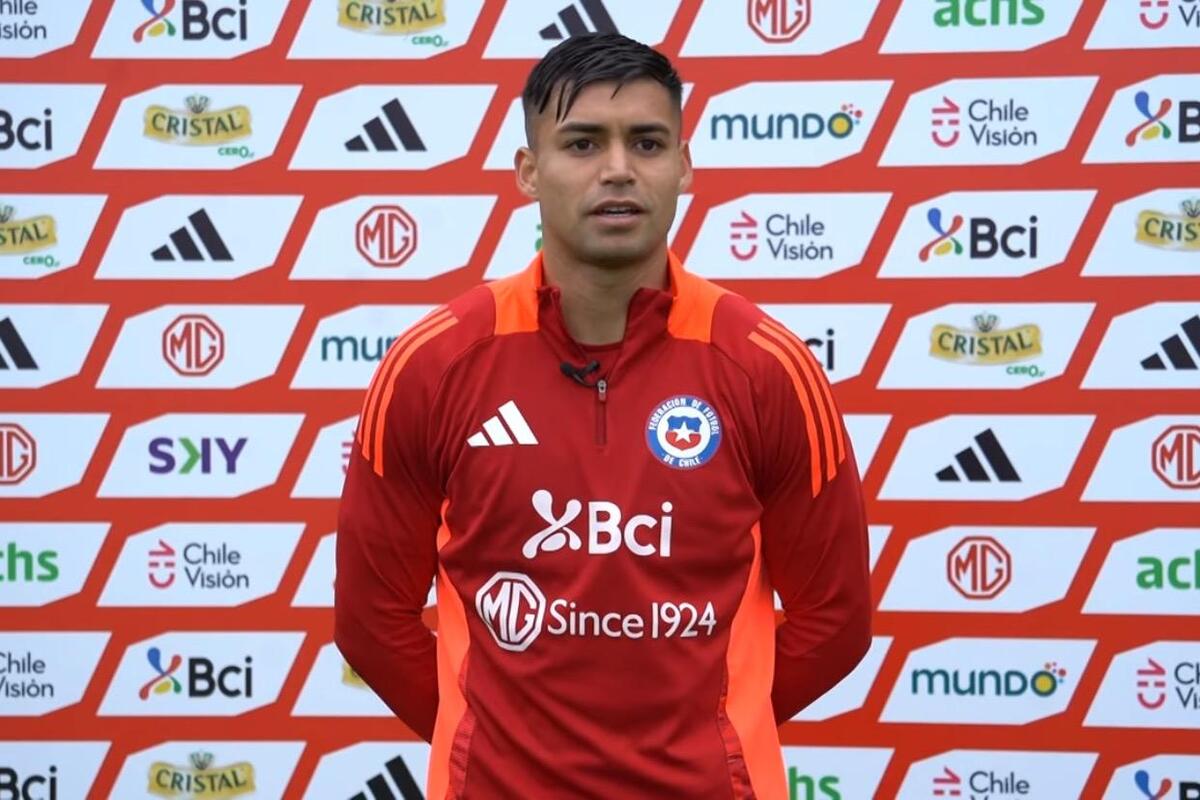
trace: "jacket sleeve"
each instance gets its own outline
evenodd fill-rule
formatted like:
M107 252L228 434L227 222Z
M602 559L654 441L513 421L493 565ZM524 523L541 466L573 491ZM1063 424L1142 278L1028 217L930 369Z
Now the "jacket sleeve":
M772 587L781 600L784 618L776 631L775 664L772 699L777 722L783 723L825 693L852 670L869 648L871 608L866 521L859 477L849 439L824 373L805 345L778 324L759 332L757 344L771 353L758 392L762 448L759 494L763 509L760 520L764 564Z
M398 370L389 350L370 386L360 418L339 507L335 588L335 642L347 662L406 725L428 742L432 737L438 702L435 638L420 618L437 567L436 536L440 522L441 490L428 458L429 380L423 377L419 365L410 363Z

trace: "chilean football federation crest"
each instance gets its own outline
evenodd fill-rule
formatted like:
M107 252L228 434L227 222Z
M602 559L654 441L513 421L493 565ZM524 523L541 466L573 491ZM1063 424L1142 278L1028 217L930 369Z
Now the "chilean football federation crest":
M650 450L660 462L675 469L692 469L703 465L709 461L719 448L722 435L721 422L714 408L708 403L698 398L686 395L677 395L659 403L649 417L646 428L647 443Z

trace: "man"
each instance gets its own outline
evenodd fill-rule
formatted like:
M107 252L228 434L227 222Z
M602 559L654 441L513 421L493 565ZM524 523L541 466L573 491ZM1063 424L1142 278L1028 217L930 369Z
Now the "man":
M417 734L431 741L429 798L688 798L787 798L777 727L847 674L868 648L870 606L863 506L849 439L820 369L801 341L745 300L686 272L666 244L678 197L691 183L690 155L681 138L680 79L663 56L620 35L568 38L534 67L523 94L529 144L516 155L517 184L541 206L543 250L523 273L477 288L438 309L398 339L382 362L364 402L340 513L337 560L336 642L349 663ZM439 624L436 639L421 622L422 606L436 574ZM771 590L780 595L786 619L777 629Z

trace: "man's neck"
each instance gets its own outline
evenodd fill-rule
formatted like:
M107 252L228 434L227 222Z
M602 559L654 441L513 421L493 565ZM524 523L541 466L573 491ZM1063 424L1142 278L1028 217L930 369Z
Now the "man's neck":
M543 263L546 283L559 288L565 325L572 338L584 345L600 345L618 342L624 337L629 301L639 288L665 289L668 285L667 247L665 242L645 259L619 267L601 267L575 260L552 245L543 249Z

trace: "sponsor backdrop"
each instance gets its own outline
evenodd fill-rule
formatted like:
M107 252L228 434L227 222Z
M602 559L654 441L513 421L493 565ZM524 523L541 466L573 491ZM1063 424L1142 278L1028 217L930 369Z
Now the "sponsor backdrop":
M688 87L682 122L698 169L693 193L682 198L671 240L693 269L759 301L807 343L834 381L865 478L877 604L875 643L857 671L783 728L792 798L1200 798L1200 160L1200 7L1198 0L62 0L0 0L0 297L0 715L0 798L422 798L427 752L346 666L330 639L336 503L363 389L389 343L410 323L472 284L522 269L540 245L538 211L513 187L512 153L523 138L518 94L531 63L561 38L586 30L621 30L675 57ZM489 443L524 439L503 409L479 409ZM552 420L528 420L539 436L552 436Z

